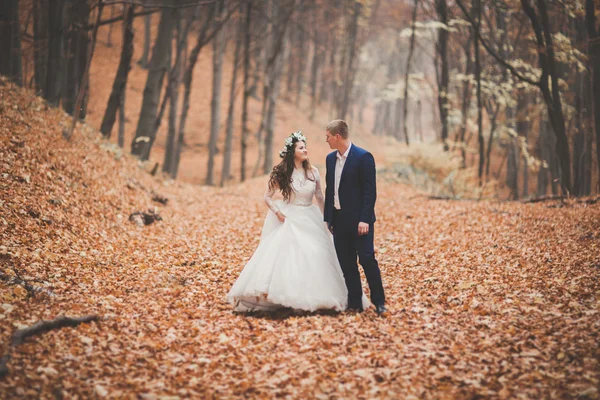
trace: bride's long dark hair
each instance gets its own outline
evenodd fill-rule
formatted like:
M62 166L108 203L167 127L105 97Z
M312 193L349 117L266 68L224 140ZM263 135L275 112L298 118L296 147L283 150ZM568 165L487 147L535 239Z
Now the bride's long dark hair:
M285 201L289 201L294 190L292 186L292 174L295 168L294 155L295 157L296 143L301 142L307 144L303 141L292 137L292 144L286 148L282 161L274 167L270 175L269 183L268 184L269 190L274 190L278 188L281 192ZM311 181L315 180L309 160L308 159L302 162L302 166L304 171L305 177Z

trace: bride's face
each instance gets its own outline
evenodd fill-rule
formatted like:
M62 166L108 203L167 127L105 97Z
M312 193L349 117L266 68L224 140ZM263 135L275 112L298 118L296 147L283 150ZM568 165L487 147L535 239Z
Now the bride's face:
M295 143L295 148L294 159L297 161L302 162L308 159L308 152L306 146L306 145L303 141L299 141Z

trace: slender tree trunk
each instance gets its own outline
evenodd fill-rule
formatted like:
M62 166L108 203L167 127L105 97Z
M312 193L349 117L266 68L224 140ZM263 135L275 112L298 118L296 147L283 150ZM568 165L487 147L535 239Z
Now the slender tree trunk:
M119 147L123 148L125 140L125 125L126 121L125 110L125 106L126 92L124 89L121 93L121 97L119 107L119 122L118 143Z
M149 64L150 47L151 35L152 14L146 14L144 22L144 38L143 53L141 57L138 61L138 63L142 68L147 69Z
M438 45L441 62L441 69L440 73L441 79L439 83L438 94L438 105L442 127L441 134L441 139L443 143L444 152L450 150L447 143L448 135L448 99L449 73L448 50L448 31L445 29L438 29ZM447 0L436 0L436 9L440 22L447 26L448 22L448 15Z
M214 160L217 153L217 142L220 129L220 117L222 78L223 71L222 68L224 52L226 43L223 30L219 30L213 41L213 70L212 89L211 112L211 120L210 137L208 146L209 152L206 180L206 185L214 185ZM218 13L219 19L223 18L225 9L223 1L219 1L217 6L219 9Z
M550 125L545 116L541 116L539 123L538 148L539 156L542 162L543 162L538 171L537 188L536 195L539 197L546 195L549 181L548 176L550 172L549 168L551 151L549 143Z
M560 167L560 180L563 191L568 193L572 192L571 167L569 142L566 131L565 121L560 94L559 83L560 76L557 68L549 17L545 0L535 0L539 10L539 17L531 3L530 0L521 0L521 4L533 27L537 43L539 63L542 71L540 82L540 87L548 110L548 114L556 139L555 151L559 159Z
M65 0L48 0L48 63L46 75L46 80L44 96L51 105L58 107L61 96L62 79L64 54L64 18Z
M73 115L75 106L76 98L82 84L89 48L89 42L88 31L80 27L87 25L90 15L90 9L87 2L70 2L66 7L66 18L70 23L70 28L65 42L67 50L65 64L65 70L62 103L63 109L68 113ZM80 117L85 119L85 112L80 111ZM83 93L86 97L87 91Z
M348 57L345 75L342 100L338 118L345 119L350 103L350 98L354 84L355 66L357 62L355 54L356 54L357 39L358 33L358 23L361 12L362 4L358 1L353 1L354 5L351 23L349 28L348 49Z
M412 58L414 50L414 47L416 30L415 26L417 17L418 6L419 2L418 0L414 0L413 12L411 28L411 35L409 51L407 59L405 75L404 100L402 117L403 123L403 131L405 140L407 147L409 144L409 138L406 120L407 120L407 109L409 97L408 93L409 83L409 77Z
M249 75L250 71L250 50L252 7L252 0L247 0L245 19L244 42L244 91L242 108L241 139L241 165L240 169L241 175L241 181L244 182L246 178L246 162L247 140L249 130L247 126L248 118L248 100L251 94L250 89Z
M170 71L168 78L167 92L163 101L166 102L168 97L169 103L168 132L165 152L162 170L173 177L174 165L176 157L177 121L179 92L179 88L181 84L181 76L184 54L186 50L186 39L188 35L195 17L194 15L188 16L184 26L181 26L181 20L184 19L183 11L179 9L176 23L177 33L175 62ZM155 123L155 128L158 129L160 122Z
M283 67L283 58L281 40L274 40L270 58L273 63L272 67L267 66L268 73L265 78L269 80L269 89L267 99L268 108L265 126L266 130L264 150L264 156L263 173L268 174L271 170L273 166L273 147L274 125L276 110L276 106L280 88L280 84ZM286 35L288 23L284 18L285 10L284 6L280 4L274 4L274 17L277 22L277 26L273 29L282 39Z
M298 71L296 75L296 91L295 104L299 109L302 94L304 88L305 72L307 65L307 61L308 57L307 52L308 43L305 32L304 24L302 24L298 34L299 36L299 42ZM307 19L303 16L303 20ZM300 10L304 11L303 9Z
M0 74L5 75L18 84L22 86L21 57L21 45L19 15L19 0L1 0L0 6Z
M143 98L142 105L135 136L132 143L132 154L137 156L143 160L148 160L151 149L155 139L154 127L157 113L164 76L169 67L170 51L173 30L177 13L175 8L164 8L161 13L161 19L159 24L158 33L152 53ZM167 4L174 5L174 0L170 0Z
M319 77L319 70L321 61L324 56L324 52L320 49L320 40L319 29L317 29L318 15L319 10L317 7L313 7L313 11L312 15L313 19L312 24L314 28L313 30L316 40L315 40L313 56L311 65L310 88L311 99L310 112L310 120L313 121L315 116L316 107L318 98L317 95L317 84Z
M46 82L46 74L48 63L48 54L47 50L48 46L48 0L35 0L34 5L34 70L36 90L39 94L44 93Z
M466 146L465 139L467 128L469 112L471 101L471 83L469 79L465 79L463 83L461 116L461 125L456 143L460 143L461 149L461 160L462 158L461 168L466 168ZM465 75L468 76L472 73L471 49L472 35L470 35L464 47L465 57L466 58Z
M113 126L116 119L117 111L120 107L121 100L125 97L123 94L127 85L128 75L131 68L131 62L133 54L133 43L134 33L133 28L134 6L128 6L125 12L125 18L123 24L123 37L121 54L119 64L103 119L100 127L100 131L106 138L110 138Z
M480 59L479 36L481 21L481 7L480 0L474 0L474 14L476 17L476 25L474 29L476 30L474 39L475 59L475 77L477 85L477 99L478 121L478 133L479 155L479 161L478 174L480 187L482 185L485 157L484 149L485 145L483 133L483 125L481 87L481 63Z
M179 133L177 142L176 159L179 160L182 147L184 143L185 133L185 128L190 107L190 102L194 69L198 59L198 57L202 49L207 42L207 35L214 13L215 7L211 6L205 19L202 26L199 31L196 43L190 54L183 78L184 94L179 124ZM174 171L178 171L178 165L176 160L176 165ZM177 177L175 172L173 178Z
M93 30L90 45L86 55L86 62L84 68L80 86L79 87L76 99L71 126L68 130L63 131L63 135L68 141L72 136L75 128L80 116L83 106L84 96L87 90L89 79L89 72L95 48L98 30L100 25L104 4L100 3L97 8L96 21Z
M107 35L107 41L106 46L108 47L112 47L112 39L113 23L109 24L109 27ZM110 14L111 18L114 18L116 14L115 13L115 5L111 6L111 12Z
M492 112L492 107L490 103L486 108L486 111L489 116L491 116L491 120L490 135L487 148L486 157L485 171L486 181L489 177L490 170L491 154L492 150L494 141L494 136L497 126L497 116L500 108L499 104L496 105L496 109Z
M225 182L231 178L231 164L232 154L233 132L233 124L235 105L235 101L237 89L237 79L240 55L240 51L243 38L242 36L243 32L242 28L238 26L236 37L236 41L234 53L234 63L230 88L230 99L226 127L226 132L225 147L220 185L220 186L224 186Z

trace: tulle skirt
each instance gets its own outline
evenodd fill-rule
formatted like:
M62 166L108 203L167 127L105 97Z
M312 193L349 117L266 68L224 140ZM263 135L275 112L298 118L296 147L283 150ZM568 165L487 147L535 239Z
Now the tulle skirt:
M255 252L244 268L228 294L227 299L233 306L235 311L271 310L284 307L309 311L320 309L344 310L347 305L347 290L335 250L332 236L327 229L320 210L316 205L304 206L289 204L279 200L275 202L287 219L282 224L273 212L269 211L265 219L259 245Z

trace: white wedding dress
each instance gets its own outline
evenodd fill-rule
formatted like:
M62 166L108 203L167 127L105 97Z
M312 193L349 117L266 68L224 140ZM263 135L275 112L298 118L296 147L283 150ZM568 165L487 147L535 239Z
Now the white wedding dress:
M273 199L274 191L266 191L265 201L269 208L264 224L258 248L246 265L228 294L227 299L233 306L235 311L271 310L284 307L309 311L321 309L345 310L347 303L347 290L341 269L336 254L332 237L323 220L324 199L318 170L313 168L313 175L308 180L302 170L295 170L292 176L292 185L294 192L289 202ZM279 210L286 218L284 223L280 222L275 214ZM312 203L313 196L317 199L318 207Z

